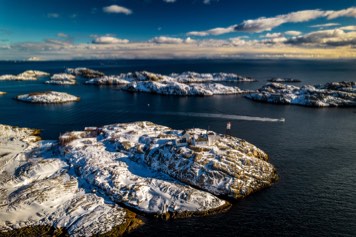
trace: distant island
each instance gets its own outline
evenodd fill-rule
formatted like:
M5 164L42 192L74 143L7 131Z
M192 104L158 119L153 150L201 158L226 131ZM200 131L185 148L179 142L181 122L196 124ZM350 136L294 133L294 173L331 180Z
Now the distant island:
M67 93L54 91L46 91L44 92L35 92L27 94L18 95L16 98L17 100L30 103L47 104L58 104L71 102L75 102L80 100L80 98L76 96L71 95Z
M278 104L290 104L314 107L356 107L356 82L333 82L322 85L307 85L300 87L278 83L269 83L264 86L255 92L250 93L244 97L252 100L262 102Z

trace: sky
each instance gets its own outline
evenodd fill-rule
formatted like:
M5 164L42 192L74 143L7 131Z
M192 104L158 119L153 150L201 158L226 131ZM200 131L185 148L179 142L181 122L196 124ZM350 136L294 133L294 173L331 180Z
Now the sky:
M0 0L0 60L60 60L83 59L156 59L229 58L288 58L297 59L301 58L314 59L356 59L356 0L250 0L246 1L230 0L30 0Z

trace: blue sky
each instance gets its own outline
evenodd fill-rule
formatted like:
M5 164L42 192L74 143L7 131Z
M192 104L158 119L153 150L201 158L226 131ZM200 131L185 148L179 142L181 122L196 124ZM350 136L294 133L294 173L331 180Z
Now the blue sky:
M356 1L350 0L251 0L247 1L219 0L89 0L0 0L0 59L25 59L29 57L45 59L98 58L139 58L142 49L142 59L151 56L159 58L212 57L254 57L287 54L299 48L302 56L313 48L313 55L323 57L335 57L339 51L344 56L344 51L348 51L348 57L355 58L356 32ZM203 48L208 49L214 47L214 52L204 54ZM253 54L247 51L249 47L254 49ZM200 47L195 54L193 50ZM259 53L255 48L261 48ZM72 56L68 55L71 49ZM179 54L179 48L183 53ZM285 49L283 54L281 48Z

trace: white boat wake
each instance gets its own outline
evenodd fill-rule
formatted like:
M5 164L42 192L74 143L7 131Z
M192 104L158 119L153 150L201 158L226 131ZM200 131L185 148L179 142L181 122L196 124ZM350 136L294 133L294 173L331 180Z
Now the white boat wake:
M196 117L215 118L221 119L236 120L254 121L267 122L285 122L285 118L273 118L261 117L247 116L239 115L225 114L205 113L184 112L183 112L153 112L154 114L165 115L183 116Z

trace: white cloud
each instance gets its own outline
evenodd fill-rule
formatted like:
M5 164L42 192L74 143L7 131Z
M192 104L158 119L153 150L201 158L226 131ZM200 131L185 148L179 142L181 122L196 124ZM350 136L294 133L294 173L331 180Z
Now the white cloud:
M132 14L132 10L129 9L122 6L116 5L113 5L105 7L104 6L103 11L106 13L113 13L124 14L128 15Z
M352 17L356 18L356 7L352 7L350 8L337 11L327 11L327 19L333 19L341 17Z
M168 37L162 36L158 36L160 37L154 37L154 38L150 40L150 42L158 44L178 44L183 43L183 39L179 38Z
M57 36L63 38L69 38L71 37L67 34L63 33L58 33Z
M320 28L331 27L341 25L338 23L327 23L325 24L320 24L312 25L309 27L316 28Z
M287 41L288 44L301 45L310 45L318 47L327 46L337 47L338 46L356 46L356 32L352 31L353 32L346 32L341 29L335 29L331 30L322 30L309 33L301 36L295 37L292 38Z
M247 41L243 39L240 37L233 37L235 38L230 38L229 41L235 46L242 46L247 44Z
M338 28L341 30L348 31L356 31L356 25L349 25L351 26L346 26Z
M282 33L268 33L264 36L267 38L278 38L282 36Z
M291 30L292 31L288 31L284 32L286 35L297 36L302 34L303 33L299 31L295 31Z
M220 0L203 0L203 4L207 4L206 5L210 4L214 1L218 2Z
M294 23L305 22L319 18L323 17L327 17L328 19L332 19L340 17L356 17L356 8L349 8L344 10L336 11L308 10L299 11L267 18L263 17L251 20L246 20L239 24L232 25L227 27L221 27L212 29L205 31L196 31L188 32L187 35L202 36L215 35L219 35L234 32L258 32L269 31L276 27L286 23Z
M57 13L48 13L47 16L49 18L58 18L61 16Z
M215 35L219 35L234 32L235 30L235 26L231 26L226 28L220 27L216 28L208 30L209 31L194 31L187 33L187 35L192 36L202 36Z
M246 40L242 38L233 38L229 40L218 40L210 39L198 41L190 44L186 43L176 44L158 44L151 42L130 42L126 44L93 44L81 43L77 44L69 43L60 45L52 41L42 42L32 42L14 43L5 48L0 47L0 59L13 60L26 59L34 55L45 60L74 59L148 59L201 58L325 58L334 59L341 58L356 59L356 48L339 45L341 47L311 47L313 46L304 47L303 44L291 44L264 42L253 40Z
M115 37L109 36L97 36L99 37L95 37L92 41L93 44L125 44L129 43L129 40L125 39L120 39Z
M192 44L197 42L197 41L189 37L187 37L184 41L184 43L188 44Z
M200 31L190 31L192 32L188 32L187 35L194 36L202 36L200 37L204 36L208 36L210 34L208 32Z

